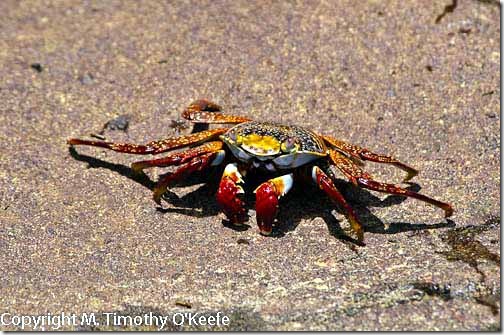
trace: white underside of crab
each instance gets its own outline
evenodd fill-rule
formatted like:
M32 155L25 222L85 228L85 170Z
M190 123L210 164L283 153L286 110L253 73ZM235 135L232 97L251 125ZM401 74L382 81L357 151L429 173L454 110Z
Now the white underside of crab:
M319 158L324 155L304 152L297 152L278 156L266 155L259 155L255 152L248 152L244 150L245 148L226 143L233 155L242 162L247 163L253 163L254 161L263 162L263 164L267 170L273 171L285 169L292 169L306 164Z

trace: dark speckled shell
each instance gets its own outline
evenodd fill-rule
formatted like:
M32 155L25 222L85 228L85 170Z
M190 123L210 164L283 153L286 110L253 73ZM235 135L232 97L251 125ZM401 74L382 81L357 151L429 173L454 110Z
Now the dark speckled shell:
M322 139L310 130L297 126L284 125L270 122L261 122L251 121L249 122L241 123L230 129L227 133L233 132L244 136L254 134L265 136L265 135L274 137L281 143L292 137L299 146L299 152L308 152L325 154L327 149Z

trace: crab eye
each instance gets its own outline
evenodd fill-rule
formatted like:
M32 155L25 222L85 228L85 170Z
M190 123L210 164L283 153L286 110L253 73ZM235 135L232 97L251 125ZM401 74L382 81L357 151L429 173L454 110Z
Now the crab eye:
M228 135L229 139L233 140L231 141L236 141L237 137L236 133L234 131L230 131L227 135Z
M288 138L288 139L284 141L281 145L281 150L288 153L297 151L298 149L298 145L293 138Z
M233 142L235 143L233 144L240 145L242 142L242 136L238 135L237 132L233 131L229 131L227 134L227 138Z

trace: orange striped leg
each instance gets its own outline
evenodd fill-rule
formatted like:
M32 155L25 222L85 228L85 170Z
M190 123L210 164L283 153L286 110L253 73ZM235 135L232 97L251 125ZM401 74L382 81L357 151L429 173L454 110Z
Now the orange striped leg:
M392 194L401 195L417 199L426 202L442 209L445 211L445 217L450 217L453 213L453 209L451 205L412 191L402 188L396 185L384 183L365 178L358 178L357 181L360 186L372 190Z
M342 154L334 150L330 150L330 156L331 160L338 169L355 184L362 187L372 190L386 193L407 196L429 203L444 210L445 212L445 217L450 217L453 213L453 209L450 204L444 203L426 196L400 187L396 185L384 183L376 181L348 158Z
M222 163L222 157L223 151L219 151L208 153L192 158L189 162L178 169L173 173L166 176L158 182L154 189L153 198L157 204L161 204L161 197L166 191L169 184L173 181L175 181L184 177L188 174L198 171L200 171L212 165L216 165Z
M69 139L66 144L75 145L84 145L100 147L123 153L138 154L159 154L174 149L196 144L218 138L218 136L224 133L229 129L225 128L220 128L218 129L208 130L188 135L156 141L152 141L144 145L140 145L127 143L118 143L76 139Z
M363 242L364 238L364 232L362 226L358 220L352 208L346 201L343 196L336 187L331 179L318 167L314 166L312 169L312 177L314 181L331 199L342 207L346 211L346 215L350 223L352 228L355 232L357 236L358 242Z
M230 115L226 115L220 112L222 107L214 103L203 99L195 101L188 106L182 113L182 117L194 123L242 123L251 120L244 117Z
M389 156L376 154L372 152L367 149L357 146L353 145L347 143L336 139L329 136L323 136L324 139L331 145L338 149L343 151L351 156L359 159L381 163L390 164L408 173L404 181L408 181L414 177L418 174L417 170L399 161L394 158Z
M336 150L330 149L329 151L329 155L332 162L354 185L358 186L357 178L362 177L372 179L371 175L364 171L348 157Z
M153 167L165 167L175 165L180 165L185 163L196 157L206 153L215 152L221 150L223 143L219 141L214 141L212 142L204 143L203 145L183 151L169 154L168 156L158 159L141 161L132 163L131 166L134 172L138 173L142 171L143 169Z

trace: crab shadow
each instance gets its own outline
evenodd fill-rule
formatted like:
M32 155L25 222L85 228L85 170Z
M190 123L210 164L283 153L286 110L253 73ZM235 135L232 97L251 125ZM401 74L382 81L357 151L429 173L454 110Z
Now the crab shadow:
M201 187L181 197L171 190L169 190L163 195L163 199L173 207L165 208L158 206L157 210L162 213L177 213L197 217L204 217L217 215L220 211L214 199L214 191L218 185L212 180L219 180L219 174L224 169L214 168L209 171L193 173L185 179L173 185L183 187L193 186L199 184L203 184ZM78 161L84 162L88 164L87 168L104 168L115 172L138 183L152 191L157 183L144 173L135 173L129 166L108 162L95 157L78 153L74 147L70 147L69 152L72 158ZM158 176L161 178L171 173L165 173Z
M278 217L279 225L275 236L281 237L296 228L302 220L311 220L318 217L323 219L331 235L340 240L359 245L363 244L350 236L354 234L348 224L344 224L349 228L343 228L338 219L334 216L333 210L342 215L346 214L315 186L309 185L302 188L294 189L285 197L282 207L290 209L288 213L280 211ZM449 219L433 224L417 224L405 222L397 222L385 223L368 209L372 207L384 208L401 204L408 197L396 195L390 195L382 199L368 191L343 180L337 179L335 185L356 213L366 232L381 234L394 234L403 232L454 227L455 223ZM407 190L418 192L421 188L417 183L408 183Z
M277 217L278 222L273 231L271 237L280 238L292 231L304 220L312 220L318 217L322 218L327 226L329 233L336 238L347 243L362 245L352 237L351 229L343 229L340 223L333 214L334 209L338 214L345 213L314 185L304 183L295 185L291 191L281 201ZM163 196L163 200L168 203L170 207L157 207L157 211L161 213L176 213L196 217L209 217L218 215L221 211L215 199L215 194L224 168L223 165L201 172L196 172L172 185L172 189L167 191ZM335 180L335 185L353 208L364 227L364 231L381 234L394 234L403 232L454 227L455 223L451 220L447 220L434 224L415 224L404 222L394 222L386 224L370 212L369 207L388 207L401 204L407 197L396 195L389 195L383 200L366 190L355 186L348 182L341 180ZM71 146L68 151L73 159L88 163L88 168L106 168L134 181L151 190L157 184L144 174L135 174L128 166L112 163L90 156L80 154ZM260 184L255 178L251 178L250 183L245 184L244 188L245 192L243 199L247 213L254 209L255 203L255 196L252 191ZM238 231L243 231L255 226L249 216L245 225L239 226L233 225L227 220L222 220L223 226ZM173 191L173 187L192 187L199 184L201 186L181 196ZM417 192L421 189L419 184L409 183L407 189ZM161 177L171 174L169 172L159 176Z

